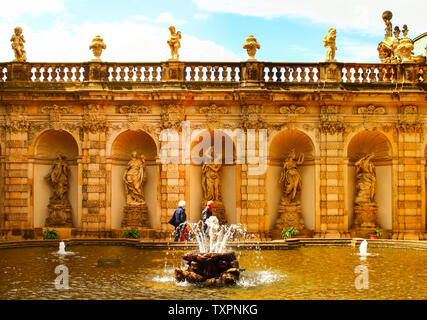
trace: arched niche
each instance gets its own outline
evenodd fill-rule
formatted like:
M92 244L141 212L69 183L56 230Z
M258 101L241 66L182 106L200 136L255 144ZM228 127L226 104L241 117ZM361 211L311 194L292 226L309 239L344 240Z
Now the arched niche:
M77 228L79 219L78 190L78 167L77 160L79 156L79 147L74 137L69 132L62 130L46 130L35 140L34 149L33 175L34 223L34 227L44 227L48 212L49 199L52 194L52 190L45 178L49 172L58 154L64 155L70 169L68 199L72 207L72 214L73 226Z
M349 219L349 229L352 228L354 220L354 203L356 187L355 162L367 154L374 153L375 155L372 161L375 166L377 179L375 199L378 206L378 211L377 216L380 227L386 229L392 229L392 187L393 183L392 176L392 147L390 142L383 132L363 130L352 137L348 144L346 152L348 158L347 179L347 190L346 195L347 201L346 205Z
M221 191L222 201L224 206L227 223L232 224L237 223L236 193L238 180L237 178L236 159L236 146L235 142L237 138L229 134L239 134L239 132L230 132L219 130L194 130L191 138L190 151L191 156L190 173L190 181L189 206L190 220L194 222L200 221L201 213L204 208L205 204L202 204L203 195L202 186L202 165L204 161L203 157L203 153L207 153L206 158L208 154L207 149L213 146L218 161L220 160L222 165L221 172ZM217 146L215 149L215 142Z
M144 185L144 193L149 215L151 226L155 228L160 226L160 210L157 197L158 173L156 161L157 155L157 149L156 144L152 137L147 133L143 131L134 131L128 130L119 134L112 143L111 156L112 171L111 188L111 223L112 229L117 229L121 228L121 224L123 219L124 213L123 209L126 203L126 194L123 176L127 165L131 157L132 152L136 151L139 155L143 154L146 161L147 179Z
M299 130L282 130L271 139L268 149L268 162L265 186L266 188L268 212L270 219L270 230L274 228L278 215L278 210L282 193L282 186L278 183L284 161L292 150L294 149L297 156L304 153L304 162L299 166L302 180L302 188L297 200L301 201L302 214L306 229L314 229L315 225L315 212L316 208L315 189L315 179L314 146L310 137L305 133Z

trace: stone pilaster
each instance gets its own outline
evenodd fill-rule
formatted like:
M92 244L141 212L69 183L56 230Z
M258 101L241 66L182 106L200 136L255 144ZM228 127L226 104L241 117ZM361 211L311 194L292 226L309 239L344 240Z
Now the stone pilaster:
M33 227L33 221L30 212L29 201L32 191L32 179L29 178L29 166L27 153L28 147L28 129L30 125L25 116L14 116L12 115L7 118L5 126L5 143L4 190L4 209L5 227L11 229L24 229Z
M397 171L397 200L395 214L393 218L393 239L418 240L423 239L423 234L425 227L423 220L422 204L425 200L423 199L424 181L422 172L425 170L424 158L420 157L422 148L422 134L419 132L410 132L406 129L400 131L398 135L398 159L396 167Z
M105 154L106 152L106 134L108 127L102 115L90 114L85 114L82 127L82 159L81 163L82 173L82 230L85 235L105 236L105 232L107 225L107 202L106 192L110 177L107 173L107 166Z
M341 120L337 116L338 106L328 106L323 108L324 115L321 119L320 138L320 216L316 217L315 237L326 237L333 238L348 237L348 219L344 209L344 171L345 163L343 158L344 140L344 126Z

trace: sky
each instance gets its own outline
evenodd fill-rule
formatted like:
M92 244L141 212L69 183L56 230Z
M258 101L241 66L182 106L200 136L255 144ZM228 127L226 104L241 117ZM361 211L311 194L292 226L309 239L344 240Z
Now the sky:
M377 47L379 42L384 39L384 23L381 17L385 9L393 12L392 24L401 27L407 23L409 31L408 37L413 38L427 31L427 1L423 0L239 0L120 0L0 0L0 62L12 61L14 57L10 39L16 26L22 27L26 42L25 47L28 62L80 62L92 60L93 55L88 46L96 35L102 36L107 47L100 58L104 61L133 62L167 61L170 57L170 51L166 42L169 37L168 26L173 25L182 33L180 56L180 61L245 61L248 57L242 46L249 35L254 35L261 47L255 57L260 61L285 62L320 62L325 60L325 50L322 39L332 27L337 29L336 60L343 62L379 62Z

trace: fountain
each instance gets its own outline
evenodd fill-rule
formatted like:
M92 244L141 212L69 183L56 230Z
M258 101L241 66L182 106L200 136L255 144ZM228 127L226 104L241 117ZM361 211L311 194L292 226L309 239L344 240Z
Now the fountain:
M194 252L186 253L183 258L187 265L183 269L179 268L174 269L175 279L179 282L185 281L206 286L211 286L234 285L239 279L241 270L239 267L239 263L234 252L226 252L226 245L228 240L232 239L235 234L243 232L237 225L224 225L220 226L216 216L212 216L206 220L207 229L205 234L203 231L203 227L200 222L196 224L189 224L190 228L190 237L193 236L197 241L199 248L198 252Z
M367 250L367 245L368 245L366 240L363 240L361 243L359 248L359 252L360 256L366 256L368 255Z
M65 250L65 244L62 240L59 244L59 249L58 254L63 255L67 254L67 252Z

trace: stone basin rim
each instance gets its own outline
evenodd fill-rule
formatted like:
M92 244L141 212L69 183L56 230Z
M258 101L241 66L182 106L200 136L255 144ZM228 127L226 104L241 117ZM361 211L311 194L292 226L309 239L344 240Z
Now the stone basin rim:
M423 249L427 250L427 240L403 240L381 239L347 238L327 238L295 238L286 240L256 241L230 242L228 250L246 250L250 249L271 250L287 250L301 247L316 246L348 246L352 247L359 246L362 241L367 240L369 248L384 247L389 247L406 249ZM71 239L51 240L19 240L15 241L5 240L0 240L0 249L6 249L36 247L57 247L62 240L67 246L124 246L133 247L141 249L158 249L163 250L167 249L174 250L184 250L193 251L198 248L198 244L195 242L177 243L168 241L154 241L134 239L119 239L103 238L91 239L69 238Z

